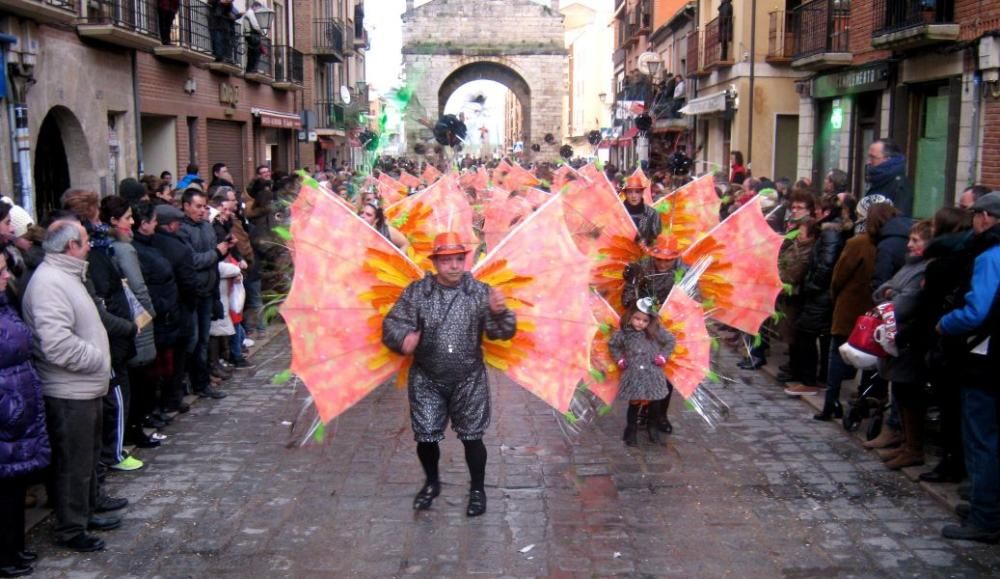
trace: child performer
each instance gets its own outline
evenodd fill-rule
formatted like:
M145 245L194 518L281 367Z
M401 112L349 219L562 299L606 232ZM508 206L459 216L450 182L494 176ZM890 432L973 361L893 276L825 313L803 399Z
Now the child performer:
M621 319L621 329L612 336L609 346L612 355L621 371L619 398L630 401L627 412L627 423L623 438L627 446L635 446L637 442L637 424L640 406L649 405L649 416L658 416L661 400L667 397L670 388L663 369L675 346L675 337L660 325L654 300L648 297L639 300ZM651 442L659 442L659 434L654 420L649 420L646 425Z

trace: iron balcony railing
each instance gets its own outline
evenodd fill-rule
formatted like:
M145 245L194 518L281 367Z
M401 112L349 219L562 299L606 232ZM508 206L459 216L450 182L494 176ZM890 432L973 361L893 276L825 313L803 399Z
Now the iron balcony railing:
M69 12L76 12L77 8L77 0L33 0L41 4L65 10Z
M873 16L873 36L879 36L918 26L937 24L954 24L955 0L874 0L872 4Z
M704 48L704 59L703 68L709 68L715 65L726 64L731 64L733 61L733 54L734 48L730 38L724 40L721 35L719 18L715 18L707 23L705 27Z
M768 51L765 59L771 61L790 61L794 53L796 22L795 13L790 11L778 10L769 13Z
M190 50L207 54L212 54L211 36L208 28L209 12L209 6L200 0L181 0L178 11L171 29L171 43Z
M110 24L116 27L157 38L159 38L157 10L157 0L87 0L87 14L80 19L81 24Z
M246 73L251 74L259 74L269 77L273 79L275 74L273 65L274 61L272 42L267 36L261 38L258 57L257 64L254 70L249 70L249 63L245 61Z
M795 9L796 32L795 37L795 58L799 59L822 53L850 52L849 42L850 20L850 2L846 0L811 0Z
M290 46L276 46L274 52L274 78L275 82L280 82L293 83L299 85L303 85L303 54L299 51Z
M341 54L344 52L345 40L344 27L340 19L328 18L314 20L314 32L313 45L316 52L327 53L331 52Z
M332 100L317 100L316 107L318 127L326 129L345 129L345 107Z

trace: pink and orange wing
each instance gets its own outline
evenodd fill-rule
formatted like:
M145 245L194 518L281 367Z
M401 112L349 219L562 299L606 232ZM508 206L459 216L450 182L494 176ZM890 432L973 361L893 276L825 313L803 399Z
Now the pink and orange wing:
M517 317L517 335L510 341L485 340L483 348L487 363L503 372L515 382L561 412L566 412L579 380L589 371L591 346L597 326L588 298L589 277L586 257L579 253L566 227L560 198L553 198L516 227L474 270L475 278L501 291Z
M488 251L494 249L514 226L531 214L533 207L525 198L519 195L501 195L502 191L494 189L495 195L484 202L484 217L483 236Z
M676 390L682 394L685 399L690 398L710 371L711 339L707 330L702 306L679 288L674 287L660 311L660 320L664 327L674 335L676 341L674 350L663 370Z
M774 303L783 286L778 274L778 255L783 239L770 228L761 211L759 199L755 198L737 210L687 249L682 255L683 262L695 267L704 259L709 265L699 279L698 288L710 317L749 334L756 334L764 321L774 313Z
M405 171L401 171L399 180L403 185L417 189L421 188L421 183L420 179L404 170Z
M459 188L457 180L450 175L441 179L419 193L408 197L384 210L391 225L399 230L409 241L408 255L425 271L433 269L430 260L433 239L436 235L450 231L458 233L465 244L472 249L479 244L473 224L475 219L473 207L469 203L467 195ZM472 265L473 251L468 256L468 267Z
M294 261L294 277L291 290L280 312L288 326L292 349L291 369L306 385L323 420L329 421L348 409L403 367L404 360L381 344L381 321L407 285L421 276L420 270L385 239L327 193L313 189L305 194L313 208L309 214L293 209Z
M610 352L609 345L611 337L619 326L619 315L611 305L593 290L589 296L593 315L598 324L591 350L591 360L590 369L583 379L585 386L606 404L611 405L616 397L620 387L620 372Z
M706 175L684 186L661 199L653 205L660 214L663 225L663 230L677 239L678 249L683 252L719 224L719 217L721 202L715 190L714 179L711 175Z

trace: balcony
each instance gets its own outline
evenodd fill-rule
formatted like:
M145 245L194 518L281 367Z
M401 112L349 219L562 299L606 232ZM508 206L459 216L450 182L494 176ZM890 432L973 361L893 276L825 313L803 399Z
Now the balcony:
M717 68L728 67L734 65L733 56L734 48L732 40L732 30L726 31L720 27L719 18L715 18L706 24L703 50L704 58L703 68L708 71Z
M87 0L84 15L78 20L77 31L80 36L134 49L151 49L161 44L158 31L157 0Z
M303 53L289 46L276 46L274 53L274 80L272 87L279 90L302 90L304 81Z
M874 0L872 7L873 13L873 23L872 46L880 49L905 50L939 43L956 41L959 37L960 27L954 18L954 0Z
M701 71L701 55L700 32L696 27L687 36L686 76L691 77L698 77Z
M262 37L259 49L259 54L256 66L251 67L249 60L250 55L248 46L247 60L245 63L245 73L244 78L249 81L259 83L271 83L274 77L273 62L273 49L270 38Z
M316 103L316 116L317 128L338 131L344 131L346 126L345 121L345 107L332 100L318 100Z
M632 19L633 33L637 35L649 34L651 32L652 22L650 6L648 1L644 1L637 6L632 14Z
M794 52L795 32L795 13L786 11L778 10L769 13L768 51L765 57L765 61L772 64L787 64L792 61Z
M77 0L5 0L3 4L3 10L42 22L66 24L72 23L78 18L77 5Z
M345 38L344 27L340 19L328 18L314 20L313 53L320 62L343 62L345 58Z
M220 41L222 43L217 47L213 46L213 55L217 48L219 53L223 55L221 60L216 60L207 64L205 67L212 71L224 74L233 75L241 75L244 71L244 60L246 53L246 47L240 26L237 26L232 36L223 36Z
M845 0L812 0L795 9L795 52L792 67L802 70L817 71L850 65L853 57L849 46L850 18L850 9L849 2Z
M175 18L171 29L170 44L156 46L153 50L154 54L160 57L191 64L206 64L214 61L208 24L208 18L209 6L200 0L181 0L178 12Z
M613 56L613 67L617 68L623 65L625 61L626 57L626 50L623 48L619 48L614 51Z

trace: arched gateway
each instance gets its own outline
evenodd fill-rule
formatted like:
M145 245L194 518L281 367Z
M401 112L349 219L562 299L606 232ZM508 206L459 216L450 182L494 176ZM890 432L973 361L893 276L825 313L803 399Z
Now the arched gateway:
M563 18L558 9L558 1L506 0L432 0L414 7L414 0L407 0L407 9L403 16L403 63L407 83L413 90L412 108L423 109L423 117L432 123L442 114L449 97L462 85L477 80L491 80L506 86L518 100L523 142L526 148L531 144L541 145L543 158L555 158L561 142L563 110L567 87L568 56L564 44ZM414 145L432 138L431 130L418 122L418 115L408 115L406 129L408 151L412 153ZM552 145L544 143L546 133L555 137Z

